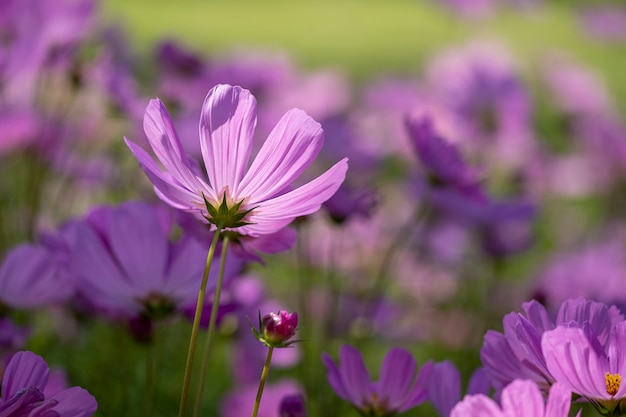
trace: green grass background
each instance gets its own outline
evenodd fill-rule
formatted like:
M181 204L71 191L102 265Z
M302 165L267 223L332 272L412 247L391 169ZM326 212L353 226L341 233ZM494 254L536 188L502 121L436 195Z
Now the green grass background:
M462 20L428 0L274 0L266 1L244 0L218 1L194 0L108 0L102 8L109 21L119 21L140 51L147 52L160 38L169 37L179 39L192 47L215 56L237 49L261 48L288 52L302 68L332 67L344 69L356 81L365 81L382 74L417 74L424 62L444 46L461 45L469 40L484 39L500 41L515 54L523 71L532 71L543 58L556 51L564 52L576 61L592 67L608 82L617 97L626 96L626 80L623 74L626 69L626 44L605 44L591 39L582 32L576 8L569 2L548 2L539 9L522 12L518 10L504 10L487 19Z

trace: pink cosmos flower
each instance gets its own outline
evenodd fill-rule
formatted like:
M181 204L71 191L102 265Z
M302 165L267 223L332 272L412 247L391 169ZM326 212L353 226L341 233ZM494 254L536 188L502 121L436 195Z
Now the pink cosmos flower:
M347 169L347 159L343 159L319 177L296 189L291 188L292 182L311 164L323 145L323 131L320 125L302 110L292 109L285 114L271 132L252 163L248 166L253 146L253 137L256 124L256 99L248 90L230 85L216 85L206 96L201 113L199 133L206 177L185 153L171 121L168 111L159 99L150 100L144 119L144 130L157 159L166 170L161 170L152 157L136 144L125 138L127 144L150 179L158 196L173 207L190 212L210 223L213 230L219 224L242 235L257 237L277 232L297 217L310 214L318 210L321 204L333 195L344 179Z
M544 402L544 398L538 386L533 381L517 379L510 384L503 391L501 399L501 406L485 395L481 394L467 396L453 408L450 417L568 417L571 405L571 391L564 385L557 383L551 387L547 402ZM579 411L577 417L581 416Z
M542 345L547 367L557 381L567 387L574 393L586 398L602 415L624 415L626 411L626 384L622 384L622 379L626 374L626 352L624 348L626 340L626 322L621 321L612 327L609 343L606 347L602 345L593 329L572 327L559 327L543 334Z

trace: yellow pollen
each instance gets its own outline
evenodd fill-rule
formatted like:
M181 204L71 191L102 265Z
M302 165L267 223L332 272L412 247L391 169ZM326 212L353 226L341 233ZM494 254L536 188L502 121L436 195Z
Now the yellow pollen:
M621 381L621 376L618 374L612 374L606 371L605 376L605 381L607 393L612 396L614 396L618 391L620 387Z

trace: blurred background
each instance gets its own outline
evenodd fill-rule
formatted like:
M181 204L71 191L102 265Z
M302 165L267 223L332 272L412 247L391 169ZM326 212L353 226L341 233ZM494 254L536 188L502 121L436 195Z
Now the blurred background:
M300 312L300 345L277 357L267 390L265 417L278 417L277 405L286 393L303 392L310 417L360 414L337 396L327 382L321 355L325 352L336 360L342 344L358 346L374 380L385 352L394 345L411 351L419 363L449 360L458 368L464 386L481 361L480 352L486 330L503 331L501 317L535 298L553 315L564 300L581 296L626 307L626 6L620 1L470 0L162 1L12 0L0 7L0 242L0 283L26 272L25 261L13 253L24 244L46 251L45 268L56 268L53 283L0 293L3 317L28 330L28 335L7 337L6 351L28 348L44 356L49 363L64 368L70 382L87 388L100 401L99 415L176 415L189 330L188 306L182 302L163 318L141 309L147 302L138 296L121 312L119 299L106 304L83 282L90 273L76 270L77 244L70 238L73 222L98 223L88 216L98 207L118 207L130 200L159 204L151 185L122 140L125 136L148 150L142 122L148 100L158 96L167 107L187 153L200 162L197 131L202 99L216 83L231 83L251 90L258 100L257 140L262 141L286 110L299 106L322 124L327 140L316 162L303 174L302 184L347 155L351 166L343 188L319 213L295 221L298 243L238 261L221 310L218 343L202 405L205 415L238 416L249 414L266 348L250 340L246 317L281 308ZM409 417L446 414L428 402L404 413ZM168 237L173 242L188 231L186 222L170 212L178 227Z

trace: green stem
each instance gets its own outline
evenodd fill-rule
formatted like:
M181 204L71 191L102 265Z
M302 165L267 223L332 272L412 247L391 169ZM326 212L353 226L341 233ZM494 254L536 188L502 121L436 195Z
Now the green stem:
M257 393L253 411L252 413L252 417L257 417L258 412L264 387L269 371L273 350L274 348L270 346L268 352L262 373Z
M199 328L204 302L207 282L211 267L212 262L217 245L223 226L223 224L218 225L209 249L206 262L198 297L192 328L187 359L185 369L179 412L179 417L185 416L193 363Z
M158 372L157 373L160 340L158 326L159 328L159 323L153 322L154 329L153 330L153 339L147 347L148 352L146 359L146 386L144 410L144 415L148 417L152 415L152 410L154 406Z
M225 234L223 241L220 263L220 268L213 302L209 325L207 337L205 345L201 367L201 373L194 410L194 416L199 416L206 377L208 366L213 336L215 332L216 320L218 313L219 303L223 282L225 269L226 257L229 242L229 238Z

